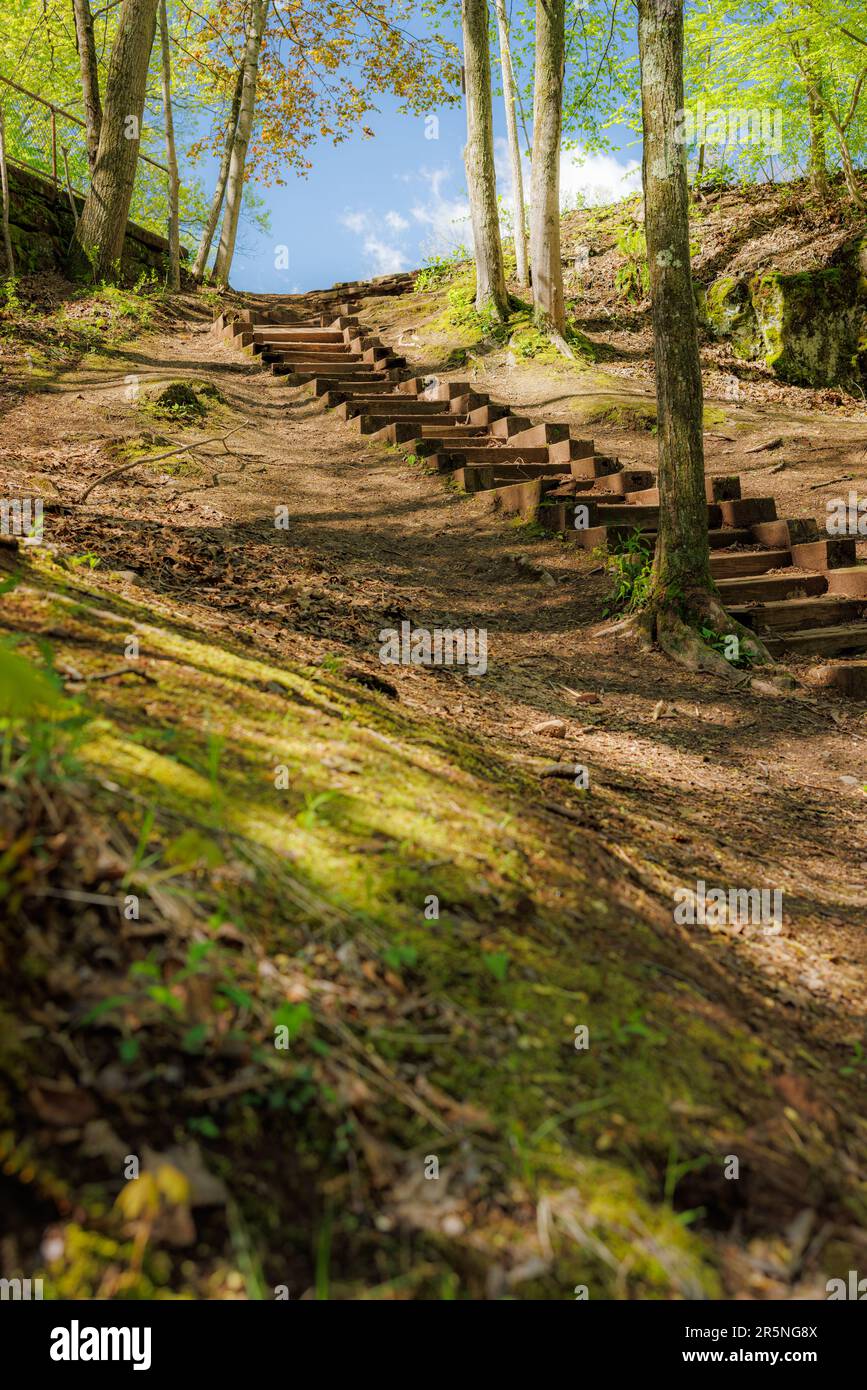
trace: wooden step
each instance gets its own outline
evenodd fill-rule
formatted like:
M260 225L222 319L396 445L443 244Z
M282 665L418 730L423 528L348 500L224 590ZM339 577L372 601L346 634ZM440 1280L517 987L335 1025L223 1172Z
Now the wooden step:
M360 362L351 362L347 363L329 363L326 368L328 376L332 378L346 379L356 377L362 379L374 374L374 369L371 364ZM309 361L276 362L271 364L271 371L278 375L298 374L307 373L311 379L323 375L324 363ZM381 371L378 379L385 379L385 374Z
M337 416L342 419L349 419L362 414L380 420L380 427L395 420L416 420L419 425L428 418L449 423L457 423L456 417L444 410L443 403L414 398L408 395L374 395L367 397L361 391L346 399L337 409Z
M711 553L711 574L716 579L725 579L762 574L770 570L786 567L792 564L791 551L780 549L774 550L715 552Z
M458 450L444 449L435 456L439 460L436 466L442 471L448 471L455 466L475 465L482 466L492 464L498 467L512 463L528 463L549 462L548 446L517 448L506 446L501 447L479 446L465 446Z
M854 622L837 626L819 627L811 629L802 629L765 639L770 655L778 655L784 652L802 655L812 655L829 657L867 652L867 622Z
M823 574L797 572L790 575L755 575L741 578L719 579L715 582L725 605L742 603L759 602L822 594L827 591L827 579Z
M752 543L753 537L749 528L736 528L723 527L719 528L710 528L708 534L710 549L723 549L727 547L739 545L748 545Z
M312 327L279 327L272 325L262 325L254 324L252 329L255 341L271 341L279 343L341 344L345 341L341 330L319 329Z
M854 566L856 559L855 539L846 537L834 537L792 546L793 563L805 568L826 571Z
M827 572L827 579L829 592L839 595L867 598L867 564L848 567L836 568Z
M546 462L535 463L524 462L504 465L485 465L473 464L453 469L451 473L452 480L466 492L473 493L530 480L557 477L556 467Z
M351 415L343 418L353 418L357 421L361 433L365 435L374 435L388 443L402 443L406 437L415 438L419 427L418 418L409 415L397 414L392 417L380 414L371 414L367 410L359 414L353 411ZM440 415L432 415L429 422L440 428L448 426L449 417ZM342 407L338 407L339 414Z
M775 600L763 603L728 605L727 611L760 634L766 631L780 632L800 628L812 629L861 621L867 613L867 602L825 594L810 597Z

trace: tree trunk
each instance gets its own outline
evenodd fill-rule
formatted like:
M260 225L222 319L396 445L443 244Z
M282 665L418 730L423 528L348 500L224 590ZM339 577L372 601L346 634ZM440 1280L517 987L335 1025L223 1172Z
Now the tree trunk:
M234 252L243 194L244 177L247 151L253 124L259 61L270 0L253 0L251 18L245 50L241 98L226 184L225 205L219 243L214 266L214 277L219 284L227 285Z
M639 41L643 134L643 177L647 255L651 299L657 396L659 517L649 605L644 621L666 651L693 668L732 672L727 660L703 641L697 629L704 624L723 635L735 635L753 660L768 660L766 652L753 636L725 614L711 577L703 450L703 397L689 246L688 197L685 145L676 139L676 113L683 109L683 0L639 0Z
M4 255L6 263L7 274L11 277L15 275L15 266L10 233L10 200L6 154L4 114L0 104L0 195L2 195L2 210L1 208Z
M495 6L498 30L507 134L511 165L514 206L514 232L516 263L516 278L523 287L529 283L522 166L516 119L515 86L511 58L508 22L504 0L495 0Z
M839 143L845 184L850 197L855 204L862 210L867 208L867 201L861 191L856 170L852 158L845 126L840 122L834 121Z
M814 193L824 202L829 194L829 185L827 165L827 152L825 128L825 115L821 98L821 77L817 63L811 60L809 39L805 37L804 44L805 59L804 66L805 85L807 89L810 153L809 161L810 179Z
M207 220L202 235L192 270L195 279L200 282L204 276L205 268L222 207L238 120L243 83L244 69L242 64L238 71L234 92L228 118L227 130L213 197Z
M501 320L509 314L499 226L494 159L490 56L487 0L462 0L462 17L467 119L467 140L464 156L473 234L476 271L476 308L479 313L494 312Z
M560 243L559 178L565 50L565 0L536 0L535 77L530 213L530 259L533 281L534 320L541 329L553 336L561 348L565 348L565 310Z
M167 163L169 172L169 238L170 286L176 293L180 288L179 177L174 132L171 90L171 61L166 0L160 0L159 13L161 44L161 75Z
M110 57L105 87L105 102L97 157L90 187L75 234L73 245L74 260L80 267L90 264L95 280L118 275L137 164L148 67L155 32L157 0L123 0L117 30Z
M79 57L84 106L87 154L91 175L95 168L99 144L102 120L98 69L93 22L89 0L73 0L76 41Z
M808 89L808 106L810 141L810 179L814 192L823 201L827 199L829 191L829 184L827 166L827 155L824 122L824 114L811 85Z

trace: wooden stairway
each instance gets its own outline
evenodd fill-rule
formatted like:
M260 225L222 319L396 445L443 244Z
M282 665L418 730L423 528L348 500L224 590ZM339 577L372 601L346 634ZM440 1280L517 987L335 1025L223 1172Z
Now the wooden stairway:
M402 359L359 323L351 300L306 317L297 305L218 318L213 329L295 387L306 383L342 419L356 421L362 434L415 455L502 514L537 520L547 531L583 548L613 550L638 531L652 550L657 534L659 496L651 470L623 468L618 459L596 453L592 441L573 437L568 425L524 419L467 383L441 382L434 376L413 376ZM813 518L779 519L773 498L742 498L738 476L707 478L706 490L712 573L728 611L760 636L772 654L789 653L830 657L867 652L867 565L856 565L855 539L822 537Z

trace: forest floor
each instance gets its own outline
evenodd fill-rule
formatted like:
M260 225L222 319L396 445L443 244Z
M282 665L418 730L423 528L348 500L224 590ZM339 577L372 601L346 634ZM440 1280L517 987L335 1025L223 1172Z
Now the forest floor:
M638 652L602 620L610 580L594 557L500 520L270 375L209 334L213 306L183 295L129 328L115 304L96 352L71 331L68 352L50 352L33 322L4 340L0 486L47 498L45 546L0 552L9 577L0 623L19 653L54 666L63 692L38 694L4 768L0 888L12 910L0 988L1 1271L45 1269L52 1292L217 1297L466 1297L646 1297L823 1298L826 1280L865 1266L865 1001L867 706L803 687L797 699L768 699ZM786 388L782 398L715 399L709 378L708 471L743 474L746 495L774 495L780 515L822 514L823 498L865 482L867 417L859 404ZM645 366L612 383L601 364L520 363L470 345L468 363L452 372L539 418L587 421L589 397L653 399ZM487 629L487 674L380 665L379 632L409 619L414 626ZM781 933L674 923L674 891L698 882L784 892ZM461 337L442 330L441 294L368 301L361 317L420 363L440 371ZM654 436L621 410L587 424L599 447L630 464L653 463ZM129 471L80 500L89 484L123 462L232 430L228 443ZM200 419L155 409L151 387L179 379L206 384ZM557 762L587 766L589 790L541 774ZM123 1183L133 1155L146 1181Z

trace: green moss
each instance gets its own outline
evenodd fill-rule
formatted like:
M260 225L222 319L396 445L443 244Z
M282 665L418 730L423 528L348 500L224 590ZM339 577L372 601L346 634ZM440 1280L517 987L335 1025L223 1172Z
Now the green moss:
M447 292L445 310L433 325L436 331L460 336L460 345L451 351L448 365L464 365L470 349L484 341L506 347L517 361L532 361L539 364L562 365L569 361L552 342L548 335L540 331L534 322L532 305L516 298L510 299L510 311L505 320L501 320L491 311L480 314L475 308L475 277L472 267L456 278ZM582 362L593 363L610 354L579 331L571 322L567 326L565 338L576 359Z
M704 297L704 316L708 327L716 336L730 339L737 355L745 359L756 357L759 353L761 343L756 316L751 299L749 286L746 280L727 276L716 280L706 289Z
M857 299L858 277L857 261L852 255L845 263L821 270L787 275L772 271L754 276L750 283L750 290L762 339L765 361L780 379L795 385L816 386L850 383L858 376L858 339L864 312Z
M56 654L87 670L104 665L106 648L134 630L158 685L93 683L89 725L78 755L88 772L87 814L119 822L133 845L142 834L142 882L170 887L178 911L171 965L188 944L181 926L188 907L196 942L217 922L232 922L241 939L228 962L215 950L201 962L199 994L221 1000L205 1067L219 1069L229 986L241 1002L233 1027L246 1054L251 1095L228 1090L207 1104L196 1099L195 1055L182 1042L199 1020L127 979L118 1019L133 1015L146 1064L182 1064L186 1083L172 1092L172 1123L195 1133L244 1214L251 1248L271 1268L306 1267L317 1237L316 1201L334 1198L340 1289L351 1298L427 1267L415 1289L481 1296L505 1249L538 1257L539 1221L551 1243L551 1265L514 1295L570 1298L575 1284L589 1284L592 1297L714 1297L721 1292L713 1236L698 1217L687 1218L688 1176L701 1170L704 1191L724 1202L727 1138L767 1115L770 1072L781 1063L771 1040L740 1025L689 980L703 977L702 955L635 911L604 870L600 846L558 826L540 805L537 779L453 723L428 720L353 683L332 662L316 668L271 663L182 628L163 611L116 597L109 586L35 556L26 593L16 590L4 602L33 631L64 629ZM404 1176L418 1155L441 1152L459 1184L467 1151L479 1168L471 1188L479 1208L471 1239L373 1229L369 1216L390 1213L377 1163L398 1162ZM158 1240L135 1272L126 1239L97 1216L52 1275L52 1294L92 1295L108 1262L125 1272L124 1297L150 1297L155 1289L186 1296L186 1278L166 1268ZM285 1006L289 984L309 1010L284 1066L264 1049L273 1009ZM81 1052L104 1045L107 1018L86 1021L93 1000L84 984L76 1000ZM0 1041L0 1069L15 1092L21 1064L15 1038ZM624 821L621 793L587 792L602 815ZM128 1118L131 1152L154 1117L139 1089L142 1122ZM345 1196L348 1165L367 1202L363 1222ZM360 1140L356 1092L360 1076L372 1090ZM835 1164L830 1147L810 1159L827 1187ZM440 1112L429 1087L456 1098L465 1109ZM200 846L220 852L216 869L204 874ZM591 1046L578 1052L574 1029L587 1026ZM440 899L437 920L423 916L430 894ZM276 766L289 769L286 788L275 787ZM26 1046L53 1046L36 1030ZM16 982L41 979L28 968Z

